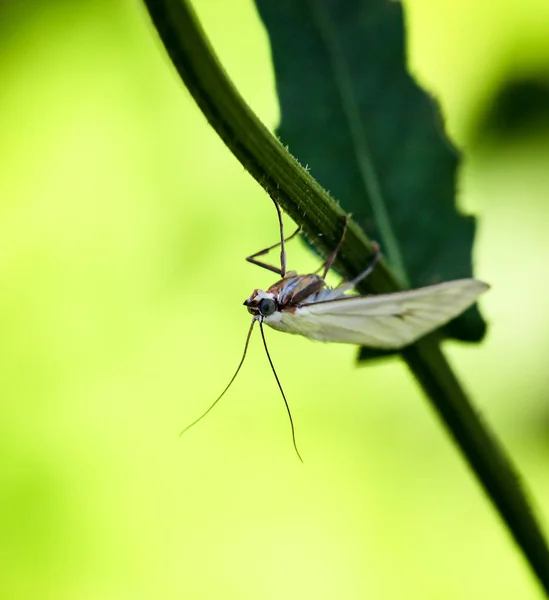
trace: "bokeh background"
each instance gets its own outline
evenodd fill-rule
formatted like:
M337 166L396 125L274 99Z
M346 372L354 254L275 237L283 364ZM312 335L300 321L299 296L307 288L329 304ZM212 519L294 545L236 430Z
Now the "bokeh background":
M6 600L32 598L79 599L295 599L301 598L534 599L543 597L518 550L399 359L356 367L354 347L320 344L267 331L271 352L292 407L304 466L294 456L287 418L258 336L253 339L246 364L229 394L202 424L179 439L179 431L205 409L227 383L238 362L250 319L241 303L255 287L272 284L272 275L244 262L243 257L278 240L273 205L215 135L176 76L140 2L133 0L4 1L0 8L0 597ZM475 252L476 275L494 286L480 303L491 327L484 343L476 347L447 342L446 350L477 406L513 456L546 530L549 516L549 456L547 269L549 209L549 134L542 95L534 107L525 93L518 108L491 120L508 80L546 82L549 78L549 5L544 1L411 0L406 2L411 69L440 100L450 133L466 154L458 191L461 208L480 217ZM195 0L194 6L222 62L248 102L270 128L276 127L278 112L266 35L251 0ZM306 271L318 263L297 241L289 247L290 268Z

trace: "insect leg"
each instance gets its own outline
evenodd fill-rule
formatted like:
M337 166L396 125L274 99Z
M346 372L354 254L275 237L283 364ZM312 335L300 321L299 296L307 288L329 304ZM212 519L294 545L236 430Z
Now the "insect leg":
M353 288L369 275L370 275L381 256L381 252L379 246L376 242L371 242L374 250L374 254L369 266L361 273L351 281L342 283L340 286L330 292L329 298L325 298L332 300L342 296L347 291Z
M264 268L281 276L285 275L282 270L277 267L268 264L261 261L256 260L256 257L261 256L266 254L273 249L281 245L281 241L267 248L255 253L248 257L247 256L245 260L257 266ZM299 226L293 234L283 240L287 242L294 238L301 230Z
M343 281L337 288L331 290L322 296L322 301L329 301L337 299L341 297L349 290L353 288L365 278L370 275L379 259L381 256L381 252L379 246L376 242L371 242L374 249L374 254L369 266L365 270L352 280L348 282Z
M329 256L324 264L324 271L322 277L324 280L328 272L332 266L335 260L344 240L347 229L348 221L348 217L346 214L344 217L343 230L340 238L335 248Z
M281 241L246 258L247 261L251 263L266 269L279 275L284 278L286 274L286 259L285 242L289 241L293 238L300 232L301 228L299 226L294 233L287 238L284 237L284 228L281 209L277 201L272 194L270 196L274 204L277 211L279 224L280 236ZM268 264L261 261L256 260L256 257L265 255L271 250L279 246L281 247L280 259L281 263L280 268Z

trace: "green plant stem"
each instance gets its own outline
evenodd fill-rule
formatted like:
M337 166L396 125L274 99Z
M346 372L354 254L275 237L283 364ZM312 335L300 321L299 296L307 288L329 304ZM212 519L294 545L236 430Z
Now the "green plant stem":
M276 197L285 211L302 227L304 233L319 252L325 255L332 250L341 232L343 212L330 196L261 123L236 90L218 62L186 0L144 0L154 24L166 49L180 76L209 122L236 157L265 190ZM510 460L475 412L434 337L430 336L403 351L402 355L436 411L461 450L549 596L549 550ZM358 226L350 220L347 234L336 263L339 272L350 279L368 265L373 250L372 245ZM358 288L364 293L380 293L397 291L398 284L386 264L382 260L370 278Z

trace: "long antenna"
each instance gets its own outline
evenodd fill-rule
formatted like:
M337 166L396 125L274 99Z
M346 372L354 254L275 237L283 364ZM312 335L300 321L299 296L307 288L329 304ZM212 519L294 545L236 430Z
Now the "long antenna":
M264 333L262 320L259 320L260 330L267 357L280 391L282 395L290 421L292 435L293 445L296 453L300 461L303 463L303 460L299 452L296 442L295 431L291 411L281 384L275 369L269 353Z
M229 389L236 378L242 366L245 359L249 342L251 335L256 319L254 318L251 324L247 335L243 354L239 364L233 376L228 384L221 394L203 414L189 425L182 430L179 435L181 436L205 417L214 407L221 399Z

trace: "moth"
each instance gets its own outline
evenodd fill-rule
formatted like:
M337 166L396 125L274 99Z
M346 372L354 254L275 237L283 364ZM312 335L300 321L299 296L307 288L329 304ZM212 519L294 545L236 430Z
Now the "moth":
M489 289L489 285L473 278L460 279L411 290L378 295L358 295L350 292L372 272L381 256L379 246L373 243L374 253L367 268L352 280L330 289L325 279L333 264L344 240L348 219L344 218L342 234L334 250L316 273L299 275L294 271L287 271L285 244L301 232L299 227L290 237L285 238L281 208L276 199L271 196L277 211L281 241L248 257L247 261L277 274L281 278L266 290L255 289L244 304L253 317L247 335L243 354L235 373L222 393L204 413L182 431L181 435L207 415L226 393L236 378L244 362L249 342L255 323L258 323L266 354L283 399L290 422L294 448L300 460L290 408L267 347L263 324L282 332L301 335L310 339L326 342L346 343L382 349L401 349L442 326L471 306L481 294ZM280 268L257 259L280 246Z

